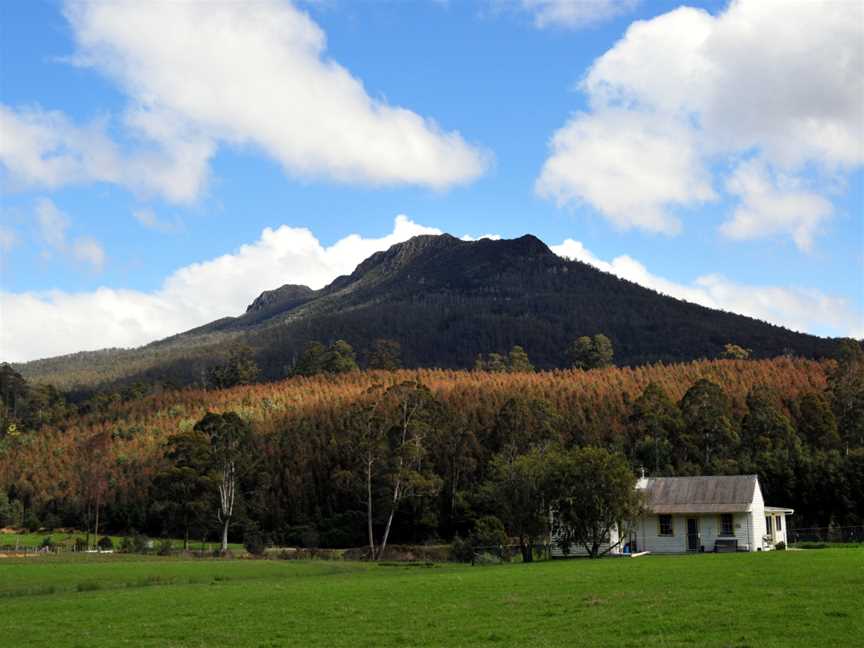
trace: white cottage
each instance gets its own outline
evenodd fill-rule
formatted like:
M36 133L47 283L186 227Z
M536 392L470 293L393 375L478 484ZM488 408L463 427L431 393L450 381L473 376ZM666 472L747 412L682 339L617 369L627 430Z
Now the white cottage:
M620 542L617 530L613 529L606 547L614 545L610 552L616 554L646 551L654 553L669 553L772 550L779 542L787 543L787 516L793 513L793 509L765 506L757 475L641 478L637 483L637 488L645 493L646 513L635 523L624 541ZM553 537L552 556L563 556L561 548L555 545ZM584 548L573 546L569 555L585 554Z
M647 513L637 523L629 538L638 550L659 553L674 553L733 550L756 551L772 549L780 542L786 543L786 516L793 513L792 509L765 506L757 475L670 477L640 479L636 487L644 491Z

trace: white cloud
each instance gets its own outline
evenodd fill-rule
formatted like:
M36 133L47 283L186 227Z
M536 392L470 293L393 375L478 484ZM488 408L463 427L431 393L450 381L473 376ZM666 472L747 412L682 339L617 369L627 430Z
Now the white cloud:
M130 134L141 143L133 152L125 152L112 140L107 131L107 122L104 118L82 126L75 124L60 112L29 108L14 109L0 104L0 168L4 182L11 189L45 188L55 189L68 185L102 182L122 185L142 194L158 193L175 202L190 202L197 198L206 185L208 173L207 163L214 150L214 145L205 139L177 134L176 138L157 139L132 120L127 120Z
M550 247L556 254L583 262L620 277L670 296L708 307L746 315L799 331L822 335L864 337L864 314L846 299L830 296L812 289L757 285L736 283L720 274L703 275L688 284L672 281L651 273L643 264L627 255L621 255L607 262L595 256L579 241L568 239L559 245Z
M574 29L582 28L604 22L617 16L632 11L640 0L521 0L521 5L524 10L533 13L535 26L542 28L553 26Z
M721 232L729 238L747 239L786 231L790 231L797 246L803 250L810 250L814 237L822 223L831 216L833 209L831 202L817 194L800 188L800 183L795 178L773 177L760 160L751 160L740 165L727 181L727 190L742 200L733 213L732 218L721 226Z
M42 198L36 201L35 211L36 221L40 239L48 248L46 256L50 256L50 252L55 252L69 256L75 261L89 265L95 271L101 271L104 265L106 256L101 244L93 238L88 236L77 237L70 243L67 238L67 231L70 226L70 218L54 204L50 199Z
M693 204L708 194L701 185L696 200L668 188L692 186L693 178L705 183L712 163L747 156L764 166L764 176L794 184L806 177L813 184L806 196L798 189L791 194L778 185L758 201L752 192L741 192L741 179L726 179L733 193L742 199L741 209L721 231L744 239L787 232L803 250L808 248L818 227L831 213L815 197L830 192L838 178L864 163L864 53L864 5L853 2L780 2L776 0L737 0L717 16L685 6L650 20L634 22L621 40L594 63L581 83L592 111L572 117L553 139L552 150L536 186L541 194L561 202L586 201L619 226L671 231L656 224L675 221L669 209ZM620 157L602 156L600 165L581 149L593 147L592 133L611 140ZM657 136L651 124L663 124L663 147L640 147L636 142ZM635 159L645 173L644 183L633 186ZM635 207L622 210L618 202L630 198ZM746 213L747 226L740 225L739 213ZM620 165L623 170L617 177L609 173ZM623 148L620 142L634 142Z
M708 175L700 165L699 152L688 128L662 116L615 109L610 109L590 114L578 114L556 133L551 144L552 154L545 164L535 187L541 196L554 199L560 206L576 201L589 203L602 211L615 226L621 229L637 227L650 231L672 234L680 230L680 221L666 210L669 204L690 205L715 198Z
M240 314L261 291L288 283L303 284L315 288L321 288L339 275L348 274L363 260L375 252L420 234L441 234L440 230L416 224L402 214L395 218L393 232L379 238L365 238L355 234L346 237L327 247L322 246L309 229L284 226L264 229L259 240L212 260L183 267L169 276L158 290L148 292L102 288L92 292L70 293L55 290L46 292L0 293L0 347L4 361L22 361L85 350L117 346L124 347L138 346L206 323L225 316ZM86 260L94 262L104 257L84 239L79 239L73 249ZM53 215L56 207L46 200L44 212Z
M172 221L160 219L153 210L149 208L144 208L133 212L134 218L145 228L164 233L172 233L182 229L182 222L179 218Z
M444 131L432 120L368 94L361 81L325 54L326 35L306 13L281 0L262 0L253 4L152 1L140 3L67 2L66 13L77 43L76 64L96 68L120 85L131 99L124 123L143 139L153 142L196 182L182 181L175 187L170 167L150 181L171 199L187 199L197 194L206 175L207 161L218 143L251 147L272 156L292 175L375 185L410 184L441 188L473 180L485 171L489 156L465 141L457 131ZM136 161L141 169L158 172L161 168L146 156Z
M116 172L113 168L116 159L113 144L105 136L103 126L97 122L83 127L76 127L60 112L42 111L36 108L24 108L16 111L0 103L0 158L6 183L13 186L39 186L49 188L85 181L101 180L112 181Z

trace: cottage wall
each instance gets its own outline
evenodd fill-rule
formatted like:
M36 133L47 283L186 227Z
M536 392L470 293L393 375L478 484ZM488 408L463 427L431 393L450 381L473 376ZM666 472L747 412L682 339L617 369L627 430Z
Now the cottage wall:
M771 547L765 542L764 537L767 533L765 517L765 505L761 490L757 480L751 512L750 521L753 541L751 551L762 550L766 550Z
M643 517L638 524L637 546L639 551L650 551L656 553L682 553L686 551L686 522L684 518L679 516L672 516L673 536L660 536L659 531L659 516L650 514Z
M638 523L638 551L650 551L654 553L684 553L688 551L687 518L697 518L701 544L706 552L713 552L717 538L729 538L729 536L720 536L722 526L720 514L680 514L672 516L673 536L659 536L659 520L657 515L647 515ZM749 513L733 513L734 536L738 541L739 548L754 551L756 546L753 540L753 516ZM764 528L764 518L762 522Z
M564 553L556 537L553 535L550 551L551 557L558 558L584 556L590 555L582 544L571 544L567 554ZM600 552L602 553L607 551L612 554L619 554L624 548L620 545L614 546L610 551L610 546L615 545L618 541L618 533L617 528L613 527L610 531L610 539L609 543L604 543L600 545Z

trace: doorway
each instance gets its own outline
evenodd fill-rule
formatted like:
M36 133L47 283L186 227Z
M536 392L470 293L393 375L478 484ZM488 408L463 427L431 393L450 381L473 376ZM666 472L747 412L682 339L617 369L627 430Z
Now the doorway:
M699 530L699 523L698 518L687 518L687 550L690 552L696 552L700 551L701 545L701 540Z

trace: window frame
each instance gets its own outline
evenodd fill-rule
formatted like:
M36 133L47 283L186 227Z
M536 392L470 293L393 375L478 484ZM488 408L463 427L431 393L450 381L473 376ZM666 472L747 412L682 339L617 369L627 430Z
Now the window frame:
M774 534L773 527L773 516L767 514L766 519L766 534L768 535L772 535Z
M775 527L777 532L782 532L783 528L782 519L784 517L781 513L781 515L776 515L775 518Z

